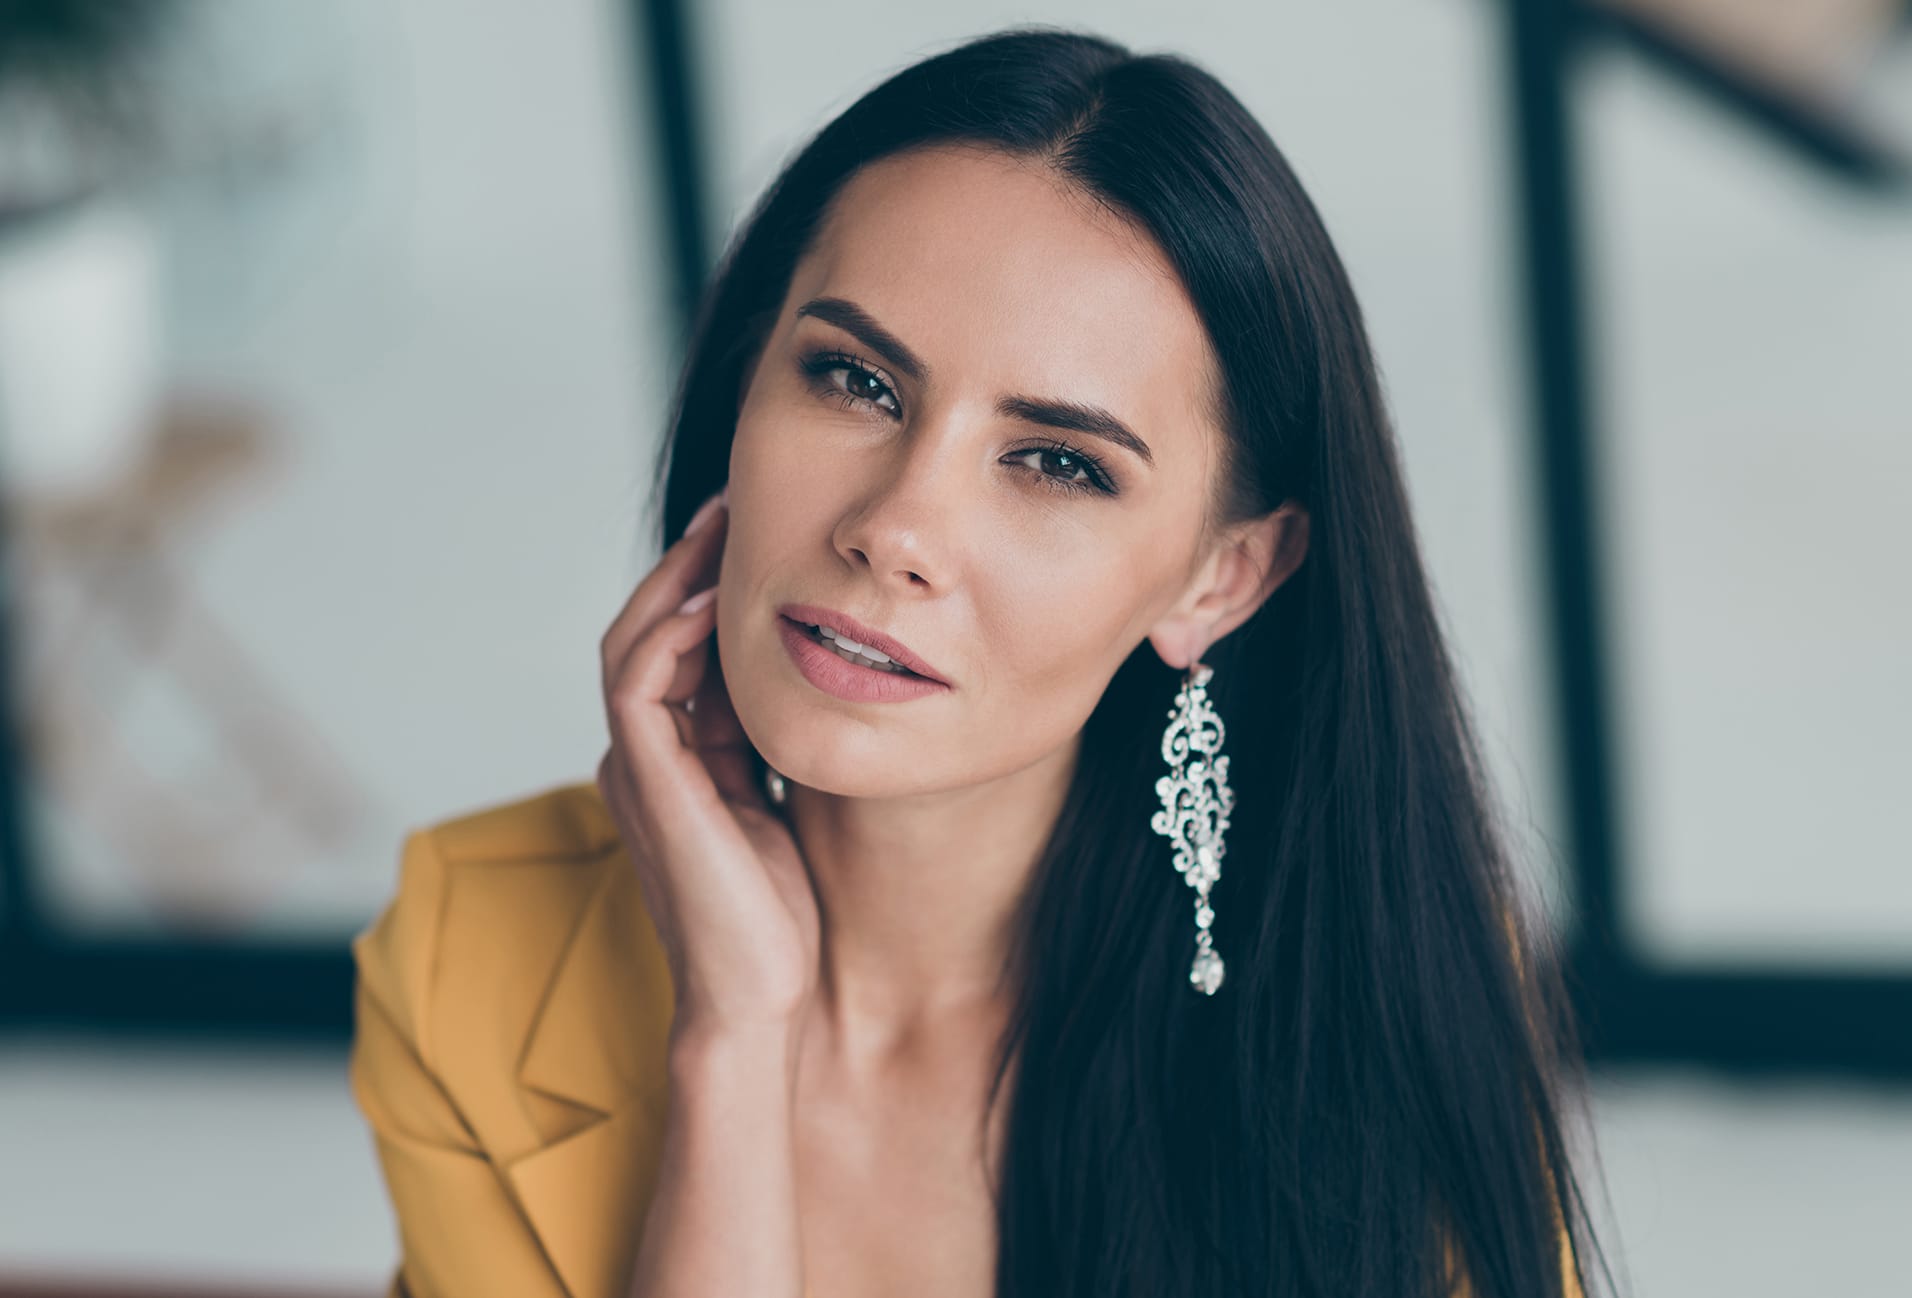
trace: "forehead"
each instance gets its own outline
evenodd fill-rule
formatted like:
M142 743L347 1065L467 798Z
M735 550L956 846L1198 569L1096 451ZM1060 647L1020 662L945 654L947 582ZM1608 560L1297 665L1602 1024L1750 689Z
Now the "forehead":
M886 158L862 168L840 189L792 281L785 316L811 297L826 294L854 300L923 358L946 396L1022 393L1106 405L1155 448L1157 462L1191 460L1191 447L1208 437L1211 354L1205 328L1170 264L1146 232L1063 183L1043 166L979 148L945 146Z

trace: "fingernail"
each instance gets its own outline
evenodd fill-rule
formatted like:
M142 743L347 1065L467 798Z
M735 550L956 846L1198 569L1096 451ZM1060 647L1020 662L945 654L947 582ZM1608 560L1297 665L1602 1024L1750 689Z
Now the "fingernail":
M686 528L685 536L696 532L709 521L719 507L725 503L725 492L720 492L704 502L693 516Z
M696 611L710 603L717 593L717 587L713 585L691 596L680 605L679 612L684 613Z

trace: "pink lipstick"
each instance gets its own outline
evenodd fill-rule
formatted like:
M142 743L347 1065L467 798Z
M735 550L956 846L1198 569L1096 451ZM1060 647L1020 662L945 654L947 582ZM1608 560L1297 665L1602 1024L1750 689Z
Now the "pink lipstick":
M857 702L899 702L944 692L951 687L905 666L907 660L892 654L893 661L903 670L892 670L849 660L823 640L819 632L791 615L778 615L778 629L788 653L800 672L816 687L836 697ZM835 621L827 621L833 630L838 629ZM797 613L804 611L803 606L792 606Z

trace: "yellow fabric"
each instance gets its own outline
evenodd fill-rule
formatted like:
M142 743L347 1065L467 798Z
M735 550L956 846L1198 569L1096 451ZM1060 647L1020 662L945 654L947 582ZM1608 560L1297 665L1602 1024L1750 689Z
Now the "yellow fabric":
M391 1298L621 1298L628 1282L655 1173L668 1090L665 1062L672 992L663 951L596 785L589 782L559 787L414 831L403 842L396 895L354 943L356 1028L349 1063L351 1090L370 1127L398 1225L401 1259L387 1289Z
M354 941L356 1027L348 1066L352 1093L371 1130L399 1230L400 1258L387 1298L624 1298L655 1176L668 1098L667 1045L673 998L668 963L596 782L586 780L461 815L406 835L392 901ZM1562 1250L1573 1296L1571 1256L1563 1233Z

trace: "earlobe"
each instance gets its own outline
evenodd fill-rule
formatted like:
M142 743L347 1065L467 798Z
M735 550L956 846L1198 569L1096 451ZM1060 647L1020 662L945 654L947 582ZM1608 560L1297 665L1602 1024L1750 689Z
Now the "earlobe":
M1193 662L1198 661L1204 645L1203 639L1190 628L1185 626L1176 631L1165 632L1158 627L1147 636L1157 654L1165 664L1178 670L1186 670Z
M1217 547L1205 563L1200 586L1189 589L1193 599L1155 625L1148 636L1160 658L1171 667L1183 670L1200 661L1208 648L1253 615L1301 563L1307 551L1309 516L1304 506L1291 502L1252 523L1231 541Z
M1221 638L1233 625L1225 611L1218 615L1215 611L1218 606L1226 611L1230 599L1225 584L1218 584L1211 580L1205 587L1191 591L1192 601L1186 596L1176 611L1160 620L1148 635L1158 655L1166 664L1179 670L1185 670L1200 660L1208 646Z

